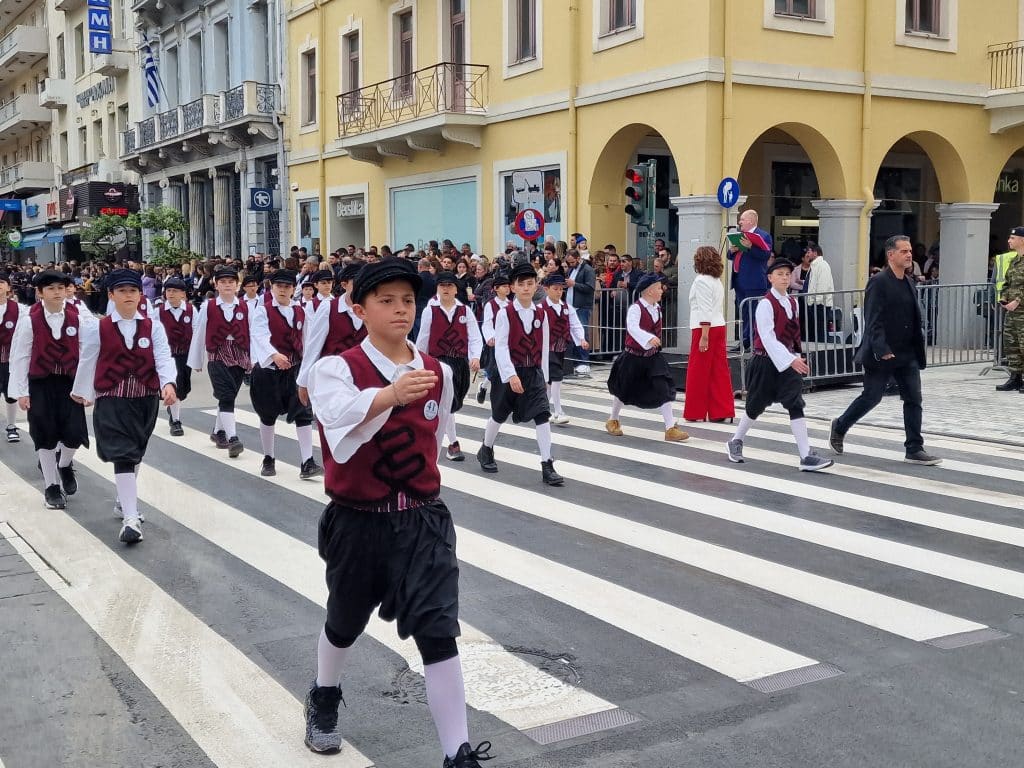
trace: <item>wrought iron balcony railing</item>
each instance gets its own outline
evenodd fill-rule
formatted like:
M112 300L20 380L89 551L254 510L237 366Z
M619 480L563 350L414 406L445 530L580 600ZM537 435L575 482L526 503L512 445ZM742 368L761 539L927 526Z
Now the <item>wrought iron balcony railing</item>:
M988 56L990 68L990 90L1010 90L1024 87L1024 41L1013 41L996 45L988 46Z
M438 64L342 94L337 99L339 135L343 137L353 136L425 117L446 114L485 114L487 105L487 65L448 63Z

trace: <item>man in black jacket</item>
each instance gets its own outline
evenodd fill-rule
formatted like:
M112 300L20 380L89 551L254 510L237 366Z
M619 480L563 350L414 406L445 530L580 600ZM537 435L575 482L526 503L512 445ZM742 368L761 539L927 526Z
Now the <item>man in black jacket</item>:
M575 249L570 249L565 255L566 284L567 288L566 301L575 309L585 334L589 334L589 327L593 308L596 283L596 277L594 269L587 261L580 258L579 252ZM578 361L575 367L575 374L586 375L590 373L589 360L589 352L573 344L571 359Z
M920 371L926 367L925 342L922 325L922 318L913 275L912 245L908 236L896 235L887 240L885 248L888 266L869 280L865 291L864 308L865 333L855 359L864 366L864 389L842 415L831 422L830 445L837 454L842 454L844 437L847 431L879 403L890 377L896 380L903 403L905 435L905 462L923 465L938 465L942 460L925 452L922 434L922 395Z

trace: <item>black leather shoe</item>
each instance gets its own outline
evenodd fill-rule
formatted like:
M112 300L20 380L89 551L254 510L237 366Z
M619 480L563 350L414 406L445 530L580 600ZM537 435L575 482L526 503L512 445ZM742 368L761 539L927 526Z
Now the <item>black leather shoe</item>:
M170 436L179 437L184 436L184 432L183 427L180 421L170 421L170 428L169 432Z
M564 479L554 469L552 460L551 460L541 462L543 482L547 485L554 486L562 486L564 483Z
M1021 389L1022 385L1022 375L1013 372L1007 381L1002 384L995 387L995 391L1012 391Z
M833 451L838 455L842 455L844 451L844 435L839 432L836 419L832 419L830 427L829 444Z
M498 473L498 468L494 458L494 452L492 447L481 445L476 455L482 470L486 473Z

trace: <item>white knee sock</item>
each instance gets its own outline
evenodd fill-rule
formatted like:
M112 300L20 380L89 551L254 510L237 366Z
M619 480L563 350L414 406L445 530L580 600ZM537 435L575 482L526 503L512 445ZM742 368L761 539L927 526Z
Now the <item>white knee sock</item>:
M179 400L170 406L170 416L173 421L180 421L181 409L181 404Z
M552 404L553 411L555 415L562 415L561 398L560 400L562 382L552 382L550 385L550 389L549 398Z
M7 427L16 426L17 415L18 407L17 402L6 404Z
M342 673L350 648L340 648L332 644L326 635L325 629L322 628L318 641L317 650L318 664L316 682L318 687L334 687L339 685Z
M610 420L618 420L622 409L624 405L624 403L616 397L614 398L610 417Z
M215 421L214 430L213 428L214 433L221 431L223 429L220 410L218 412Z
M536 425L536 437L540 454L542 461L548 461L552 459L551 453L552 449L551 427L550 422L543 422L545 423Z
M62 468L68 467L72 464L73 458L77 450L78 449L70 449L62 445L60 447L60 457L57 465Z
M456 431L455 414L449 414L446 424L445 431L449 444L454 443L458 440Z
M261 423L259 427L260 436L262 448L264 455L273 458L275 457L275 425L268 426Z
M790 423L792 432L796 441L800 457L805 458L810 452L810 447L807 423L805 418L792 419Z
M424 671L429 709L433 718L441 746L447 757L453 758L462 744L468 742L468 727L463 677L460 656L445 661L424 666Z
M754 420L744 413L741 417L740 421L734 434L732 439L737 439L742 440L746 435L749 430L754 424Z
M675 425L675 420L673 414L673 402L670 401L663 404L662 405L660 410L664 421L666 431Z
M296 434L302 462L306 462L313 457L313 429L312 425L296 426Z
M234 412L219 412L218 417L228 439L237 436L235 415Z
M133 472L131 473L116 473L114 476L115 484L124 519L126 521L138 518L137 483L137 475Z
M56 451L39 449L37 454L42 472L45 488L59 483L57 468Z
M495 442L501 425L492 418L489 418L485 426L483 443L486 447L493 448Z

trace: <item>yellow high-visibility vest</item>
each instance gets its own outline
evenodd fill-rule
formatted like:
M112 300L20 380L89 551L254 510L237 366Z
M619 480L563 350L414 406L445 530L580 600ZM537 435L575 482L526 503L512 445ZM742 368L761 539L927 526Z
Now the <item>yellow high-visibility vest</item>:
M1018 255L1016 251L1010 251L1005 253L999 254L995 257L995 268L994 272L995 284L995 294L997 302L1000 299L1003 288L1005 284L1007 272L1012 261Z

